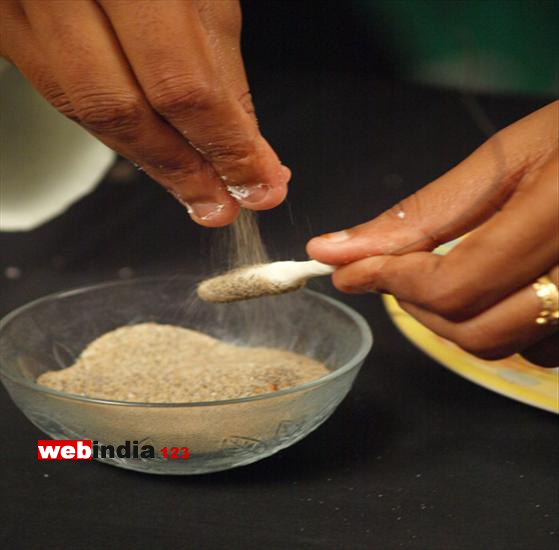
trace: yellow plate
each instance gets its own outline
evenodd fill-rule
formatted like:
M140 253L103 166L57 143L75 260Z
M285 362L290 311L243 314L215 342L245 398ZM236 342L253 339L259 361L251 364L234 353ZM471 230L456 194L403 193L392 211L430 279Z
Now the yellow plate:
M449 341L437 335L425 327L400 308L393 296L383 296L385 306L391 318L404 335L423 351L446 367L473 382L503 395L530 405L559 414L559 369L545 369L532 365L518 355L496 361L488 361L480 359L464 351ZM437 253L444 253L456 243L452 242L437 249Z

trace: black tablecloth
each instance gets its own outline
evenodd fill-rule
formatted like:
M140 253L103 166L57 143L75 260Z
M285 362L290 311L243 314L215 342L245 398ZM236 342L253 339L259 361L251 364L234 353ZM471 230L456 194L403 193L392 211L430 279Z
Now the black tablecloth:
M391 323L377 296L338 296L369 319L376 342L351 392L330 420L298 444L256 464L226 472L196 477L158 477L126 471L92 461L38 461L35 442L42 436L15 407L4 390L0 397L1 434L2 542L13 548L151 548L156 546L180 548L455 549L556 549L559 513L557 471L559 431L553 415L499 396L464 380L432 361L403 338ZM288 203L261 216L263 233L275 258L304 258L304 243L310 236L365 221L457 163L484 140L484 135L460 95L336 72L314 75L282 74L257 84L256 100L263 130L294 174ZM192 225L181 206L139 171L128 179L113 171L95 191L57 219L32 232L1 236L2 267L14 266L20 269L20 278L2 280L2 314L42 294L119 277L200 269L208 265L212 232ZM480 105L497 127L502 127L545 103L541 101L496 98L482 98ZM314 286L336 295L335 290L325 281Z

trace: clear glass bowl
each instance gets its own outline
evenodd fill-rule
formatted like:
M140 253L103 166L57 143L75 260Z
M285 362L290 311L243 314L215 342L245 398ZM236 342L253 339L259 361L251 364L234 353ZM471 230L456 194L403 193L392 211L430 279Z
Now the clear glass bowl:
M347 393L372 345L372 336L366 321L353 310L331 298L306 289L287 295L234 304L216 305L201 302L194 294L198 278L191 275L140 279L109 283L51 295L32 302L10 313L0 323L0 375L12 399L30 421L54 439L90 440L116 447L128 440L155 447L155 458L107 458L99 460L124 468L159 474L197 474L223 470L257 461L299 441L328 418ZM331 372L322 378L294 388L246 398L223 401L161 404L114 401L85 397L50 389L34 382L42 372L69 367L88 343L118 326L149 321L172 324L201 331L223 340L242 345L262 345L292 350L323 361ZM166 458L158 451L164 447L189 447L189 458Z

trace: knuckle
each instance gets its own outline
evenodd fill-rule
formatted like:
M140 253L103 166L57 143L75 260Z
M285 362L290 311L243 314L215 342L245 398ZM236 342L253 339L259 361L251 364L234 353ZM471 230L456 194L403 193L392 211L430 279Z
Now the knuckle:
M498 359L509 355L502 352L502 348L498 344L498 337L487 327L483 327L478 323L472 322L462 324L457 328L455 336L453 339L460 347L469 353L483 359Z
M163 179L170 182L177 183L183 182L201 174L203 168L197 163L191 163L185 164L179 167L174 164L168 165L166 164L157 166L157 171Z
M255 109L253 101L252 94L248 90L239 97L238 101L245 112L253 117L255 114Z
M107 134L126 134L136 131L140 125L143 110L141 101L131 96L116 96L104 94L88 95L76 101L75 110L76 116L81 124L88 129L98 133Z
M202 162L195 158L186 158L179 156L175 158L167 158L163 161L157 160L148 163L154 168L160 179L173 184L179 184L193 178L202 176L208 171L206 167ZM208 173L208 179L211 177Z
M68 118L74 121L79 123L79 119L74 108L74 107L65 94L61 94L50 100L50 103L62 114Z
M449 287L440 289L436 288L428 290L428 295L424 305L431 311L441 316L446 319L455 320L461 319L464 316L465 310L468 304L464 297L460 292Z
M472 300L469 289L464 284L446 265L445 259L441 259L434 267L430 279L432 283L428 286L422 288L422 296L420 300L420 305L446 319L457 321L463 320L468 318Z
M59 112L72 120L76 120L75 113L73 106L67 95L50 74L43 69L40 69L32 72L30 80L35 83L36 88L40 91L41 95Z
M208 84L201 79L194 79L182 76L174 76L162 79L149 90L147 92L149 100L154 109L162 115L171 117L180 115L209 110L215 104L214 97L215 93Z
M255 138L245 138L232 133L222 138L218 138L214 137L212 142L207 145L205 151L212 162L223 164L235 164L238 170L247 171L258 171L260 167L259 157L255 154L257 149Z
M67 97L63 92L60 91L55 93L46 93L45 98L48 102L60 112L65 115L69 116L73 115L73 107L71 103Z
M345 293L349 293L354 288L347 279L346 277L341 276L335 272L332 276L332 281L336 289L340 291Z
M76 120L76 115L75 110L71 102L65 93L61 89L56 86L48 86L43 87L43 94L46 100L59 112L72 120Z

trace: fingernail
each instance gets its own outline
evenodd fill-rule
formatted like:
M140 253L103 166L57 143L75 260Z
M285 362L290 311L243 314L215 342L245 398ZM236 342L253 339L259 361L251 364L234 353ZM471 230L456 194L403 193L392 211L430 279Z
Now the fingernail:
M185 205L189 214L201 220L206 220L210 219L214 217L221 212L224 208L224 204L220 204L212 202L194 202L192 203L185 203Z
M271 190L269 185L261 183L251 185L228 185L227 189L231 196L239 202L250 203L258 203L263 201Z
M342 242L348 240L350 237L349 231L344 230L336 232L321 235L320 238L322 238L326 239L330 242L335 243Z

